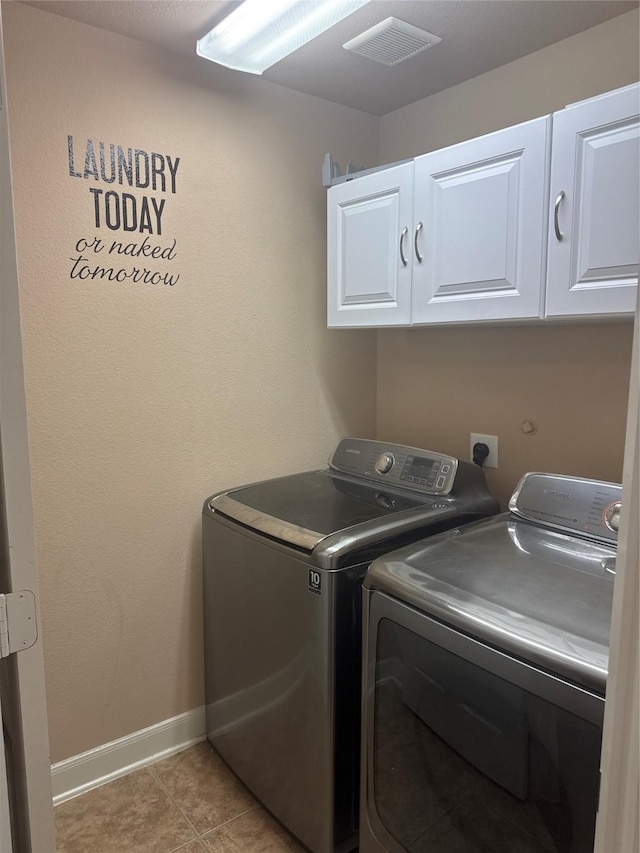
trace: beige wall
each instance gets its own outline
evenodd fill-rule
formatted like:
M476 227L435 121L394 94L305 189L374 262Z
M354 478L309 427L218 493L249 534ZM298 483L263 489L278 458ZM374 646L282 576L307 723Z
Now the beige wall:
M428 447L468 458L470 431L499 435L499 469L486 471L489 486L504 506L519 477L527 470L545 470L621 481L632 333L631 324L571 326L387 330L378 332L378 437ZM638 12L632 12L498 69L382 117L380 132L380 162L394 162L561 109L564 105L637 81L640 75ZM535 435L524 436L519 425L527 417L539 426Z
M470 431L499 436L499 469L485 469L490 490L505 505L518 479L527 470L547 471L621 481L632 334L632 325L541 327L396 330L380 333L378 378L380 399L378 417L380 438L435 449L468 459ZM525 420L534 421L538 431L526 436L520 427Z
M340 161L390 162L537 115L638 78L637 16L626 16L381 120L69 21L14 3L3 4L35 517L53 761L62 759L202 704L199 516L203 499L216 489L322 464L339 434L373 435L376 422L379 436L466 455L470 429L500 435L500 469L488 478L503 499L522 470L538 467L619 479L631 333L628 326L385 331L377 334L377 390L375 332L325 329L325 193L320 184L320 163L328 150ZM162 272L181 275L175 287L70 279L76 240L99 234L107 247L125 234L94 227L91 188L110 189L105 183L68 175L68 134L73 136L81 169L86 138L181 158L174 193L154 193L165 202L162 236L150 240L166 247L176 238L176 258L152 264ZM537 422L537 435L525 439L518 427L525 416ZM148 190L129 190L140 202Z
M35 520L53 761L59 760L202 705L200 515L203 499L220 488L322 465L340 434L372 435L375 421L375 332L326 332L325 193L321 185L321 161L326 150L345 162L357 150L370 162L376 160L377 118L148 46L21 5L3 4ZM91 187L165 199L161 236L150 236L151 243L166 247L176 240L176 258L146 262L149 267L181 278L175 286L69 278L76 240L97 235L106 243L101 254L86 253L94 265L132 268L134 259L107 254L112 240L140 241L144 235L95 227ZM175 193L125 187L69 176L67 135L74 136L76 169L82 170L87 139L179 157Z
M639 11L633 11L461 84L383 116L380 121L379 163L388 163L424 153L562 109L566 105L637 81L640 77L639 41L640 37Z

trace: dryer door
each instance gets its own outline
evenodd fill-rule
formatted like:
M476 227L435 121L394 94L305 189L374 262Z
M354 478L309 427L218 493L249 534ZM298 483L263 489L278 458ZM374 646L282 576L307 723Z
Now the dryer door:
M496 853L592 853L598 792L603 699L486 646L382 593L368 593L369 601L365 659L363 793L360 851L407 850L416 853L450 853L453 849L473 853L490 850Z

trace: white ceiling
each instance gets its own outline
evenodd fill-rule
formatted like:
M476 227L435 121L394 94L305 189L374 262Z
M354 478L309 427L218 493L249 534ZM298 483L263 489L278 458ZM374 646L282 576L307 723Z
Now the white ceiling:
M640 1L596 0L374 0L328 31L264 72L263 79L377 115L386 113L512 61L638 7ZM25 0L27 5L192 56L196 62L207 62L195 57L195 41L238 4L231 0L34 0ZM341 44L392 15L441 37L442 42L392 68L344 50Z

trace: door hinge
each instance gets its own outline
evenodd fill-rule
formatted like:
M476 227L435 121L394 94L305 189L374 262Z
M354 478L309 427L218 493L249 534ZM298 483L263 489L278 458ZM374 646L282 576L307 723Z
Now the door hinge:
M4 658L13 653L21 651L30 647L36 642L37 636L35 597L31 591L23 590L14 593L0 594L0 658Z

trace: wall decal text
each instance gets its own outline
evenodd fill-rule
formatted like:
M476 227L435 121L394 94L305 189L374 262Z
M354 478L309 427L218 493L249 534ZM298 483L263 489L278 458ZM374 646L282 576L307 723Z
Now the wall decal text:
M88 186L90 216L94 229L107 229L101 237L80 237L75 244L75 255L70 258L72 264L69 275L70 279L97 279L120 282L127 281L174 286L180 278L179 273L167 273L142 265L145 260L173 261L177 255L176 240L161 243L152 239L163 236L163 218L167 199L157 195L176 194L177 177L181 158L86 138L79 147L71 134L67 136L68 172L71 178L112 185L111 188ZM95 256L104 252L104 256L115 256L108 262L115 265L101 265ZM123 239L104 239L109 232L123 232ZM125 191L124 187L149 191L141 195ZM126 258L136 258L138 265L126 265ZM116 265L118 256L124 256L120 261L121 266ZM113 185L124 188L115 190Z

